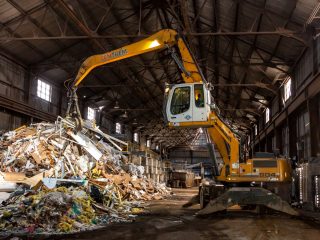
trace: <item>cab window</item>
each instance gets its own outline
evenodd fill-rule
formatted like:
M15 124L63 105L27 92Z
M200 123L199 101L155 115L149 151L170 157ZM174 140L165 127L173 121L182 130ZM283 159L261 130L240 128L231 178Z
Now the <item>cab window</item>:
M180 114L189 110L190 106L190 87L180 87L175 89L172 97L171 106L171 112L173 115Z
M204 107L204 96L203 85L201 84L195 84L194 87L194 95L195 103L196 107L200 108Z

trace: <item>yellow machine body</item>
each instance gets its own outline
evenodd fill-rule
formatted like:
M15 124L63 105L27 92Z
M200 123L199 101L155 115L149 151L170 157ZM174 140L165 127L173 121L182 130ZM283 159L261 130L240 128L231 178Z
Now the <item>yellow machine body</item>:
M72 91L67 113L67 116L79 116L77 104L76 90L79 85L90 72L96 67L125 59L146 53L167 49L171 52L174 59L181 71L181 75L184 83L171 85L166 89L165 108L165 116L169 126L174 127L179 127L206 128L211 139L217 148L223 160L223 165L220 169L220 174L214 178L221 183L248 183L252 182L259 183L286 183L291 181L291 168L289 163L286 159L274 157L262 158L256 158L244 160L240 148L240 142L239 137L232 129L218 114L216 107L211 102L210 90L207 89L207 85L202 73L196 61L183 38L176 31L169 29L164 29L154 34L147 38L112 51L101 54L88 57L81 66L71 87ZM179 60L172 48L176 46L181 54ZM73 106L75 110L69 115Z
M211 101L206 97L204 99L204 103L201 107L206 115L203 121L193 121L195 109L197 110L196 101L196 95L195 91L187 94L190 98L182 97L183 101L177 101L179 106L189 106L189 108L185 107L177 114L172 114L171 110L174 109L174 99L178 98L173 96L178 88L186 88L186 86L190 86L200 84L198 83L193 83L189 84L177 84L168 91L167 95L168 97L166 111L167 120L170 127L188 127L197 128L199 127L206 128L211 139L215 144L223 160L224 164L220 172L220 175L215 178L222 182L231 182L235 183L239 182L286 182L291 181L291 166L288 160L284 158L273 157L248 159L244 162L240 162L240 143L239 138L223 120L217 115L216 110L210 109ZM202 83L204 95L208 96L206 87Z

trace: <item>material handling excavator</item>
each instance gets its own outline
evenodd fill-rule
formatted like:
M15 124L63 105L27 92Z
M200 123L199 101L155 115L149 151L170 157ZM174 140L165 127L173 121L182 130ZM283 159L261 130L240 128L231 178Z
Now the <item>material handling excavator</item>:
M293 215L297 215L296 211L289 206L287 193L290 186L292 172L290 163L287 159L268 153L260 153L248 160L241 150L241 139L218 114L217 107L213 104L210 92L210 87L183 37L174 30L170 29L164 29L144 39L123 47L104 53L88 57L82 64L74 80L69 87L69 99L67 111L67 118L75 122L76 126L81 130L82 120L78 104L78 98L76 92L79 85L93 69L100 66L146 53L164 50L168 50L181 72L184 83L178 84L166 85L164 105L165 119L170 127L176 127L201 128L205 129L221 156L223 162L219 167L214 153L213 144L209 144L209 151L212 157L214 178L209 181L203 181L199 189L199 197L201 209L198 214L206 214L224 210L234 205L245 206L264 206Z

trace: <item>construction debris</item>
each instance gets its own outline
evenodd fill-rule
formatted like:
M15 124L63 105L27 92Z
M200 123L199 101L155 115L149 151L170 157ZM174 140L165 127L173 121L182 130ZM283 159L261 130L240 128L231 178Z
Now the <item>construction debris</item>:
M0 231L49 232L65 232L85 230L105 223L131 221L137 213L142 211L142 201L161 199L171 192L162 184L156 183L143 176L144 168L130 163L125 155L121 151L121 145L125 143L102 132L91 122L86 121L82 131L76 131L73 123L58 116L56 123L44 123L32 124L3 134L0 139L0 187L0 191L13 191L9 198L0 205Z

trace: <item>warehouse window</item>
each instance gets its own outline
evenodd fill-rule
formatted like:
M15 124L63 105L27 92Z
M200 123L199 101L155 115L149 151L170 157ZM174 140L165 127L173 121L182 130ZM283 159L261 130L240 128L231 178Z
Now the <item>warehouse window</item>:
M291 78L289 77L284 85L284 101L286 101L290 98L291 94Z
M149 149L151 145L151 140L147 140L146 145Z
M159 148L159 145L156 145L156 149L158 152Z
M87 119L90 120L96 119L95 118L95 110L89 107L88 108L87 115Z
M121 124L120 123L116 123L116 129L115 130L117 134L121 134Z
M139 134L138 133L134 133L134 140L137 144L139 141Z
M37 91L37 96L47 101L51 102L51 93L52 89L50 85L39 79L38 78Z
M270 119L270 110L271 109L267 108L266 107L265 116L266 123L268 123Z

